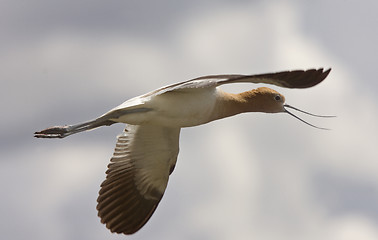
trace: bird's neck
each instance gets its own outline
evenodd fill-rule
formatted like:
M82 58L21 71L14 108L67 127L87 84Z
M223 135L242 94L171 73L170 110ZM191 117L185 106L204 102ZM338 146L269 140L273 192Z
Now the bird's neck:
M217 100L214 108L212 116L212 120L214 120L232 116L235 115L246 112L258 112L262 111L261 107L257 103L258 94L253 90L237 94L229 93L222 91L218 92Z

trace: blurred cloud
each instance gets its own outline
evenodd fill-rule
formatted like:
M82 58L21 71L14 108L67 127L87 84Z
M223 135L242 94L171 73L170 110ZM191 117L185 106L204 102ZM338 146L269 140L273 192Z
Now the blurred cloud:
M308 3L296 1L278 1L274 3L259 1L220 1L216 3L195 1L106 1L35 1L4 1L0 3L1 20L0 55L1 72L0 106L4 112L0 124L1 136L0 185L4 192L1 205L0 232L3 239L125 239L122 235L111 234L100 222L95 209L97 193L121 126L100 129L58 141L32 139L33 131L53 125L74 123L96 117L127 99L167 84L207 74L228 73L254 73L315 67L333 67L332 72L325 82L313 88L300 91L274 88L286 95L288 103L312 112L339 115L336 119L308 119L318 125L332 127L333 131L317 131L286 115L246 114L182 131L178 163L159 208L146 226L129 239L252 239L378 239L378 210L376 206L378 195L377 158L377 134L378 108L373 89L376 85L373 64L375 58L377 33L370 30L377 19L375 2L363 1L356 6L352 1L319 1ZM257 86L243 84L224 88L234 92L247 90Z

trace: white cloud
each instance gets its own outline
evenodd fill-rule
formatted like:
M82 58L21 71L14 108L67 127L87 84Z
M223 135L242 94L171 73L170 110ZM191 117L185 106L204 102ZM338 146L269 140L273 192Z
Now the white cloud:
M2 158L10 161L2 163L2 167L0 173L3 191L7 193L3 195L2 202L2 213L7 216L8 220L0 219L1 225L2 233L14 236L14 239L23 239L29 237L43 239L48 239L55 235L55 239L66 239L67 234L66 230L69 225L74 223L70 223L61 219L62 212L64 207L70 199L75 199L79 202L84 200L88 201L86 205L91 208L94 217L96 216L94 205L96 195L93 195L91 200L78 198L80 192L92 188L89 192L97 193L99 184L104 174L111 149L105 150L102 145L83 143L79 145L72 143L54 142L56 143L46 144L46 148L41 147L44 144L34 144L19 151L14 149L2 155ZM16 226L21 226L25 227L24 231L17 231ZM64 210L67 212L73 211L71 210Z
M378 235L377 227L370 221L363 216L353 215L349 215L331 222L326 231L329 231L329 236L328 234L327 239L342 240L348 240L359 239L372 240L377 239Z

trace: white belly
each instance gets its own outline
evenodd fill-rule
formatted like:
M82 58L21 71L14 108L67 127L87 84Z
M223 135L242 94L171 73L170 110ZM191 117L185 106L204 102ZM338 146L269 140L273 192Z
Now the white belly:
M153 96L140 107L149 110L127 114L120 116L117 121L136 125L143 124L152 124L175 127L187 127L194 126L206 123L210 121L210 117L214 108L217 96L217 90L213 88L208 89L199 89L188 91L180 91L168 92L157 96Z

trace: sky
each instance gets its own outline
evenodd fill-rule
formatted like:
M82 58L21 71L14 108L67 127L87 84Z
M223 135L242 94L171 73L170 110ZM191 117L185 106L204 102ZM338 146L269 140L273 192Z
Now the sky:
M20 1L1 0L0 5L0 106L3 112L0 127L0 186L2 190L0 209L0 239L29 239L92 239L264 239L297 239L368 240L378 239L378 126L378 111L376 71L378 32L376 28L378 3L374 1L325 0L313 1L282 0L274 1L168 1L96 1L48 1L42 0ZM55 125L73 124L95 118L128 99L166 85L209 74L251 74L320 67L333 69L327 79L313 88L297 90L270 86L284 95L288 104L318 114L338 115L332 119L319 119L298 114L315 125L333 129L329 131L314 129L285 114L249 113L182 130L178 161L160 205L148 223L137 233L128 237L110 233L97 217L96 203L99 187L105 176L106 167L112 154L117 136L123 129L123 124L106 127L60 139L34 139L33 132ZM263 86L259 84L237 84L221 88L230 92L240 92Z

